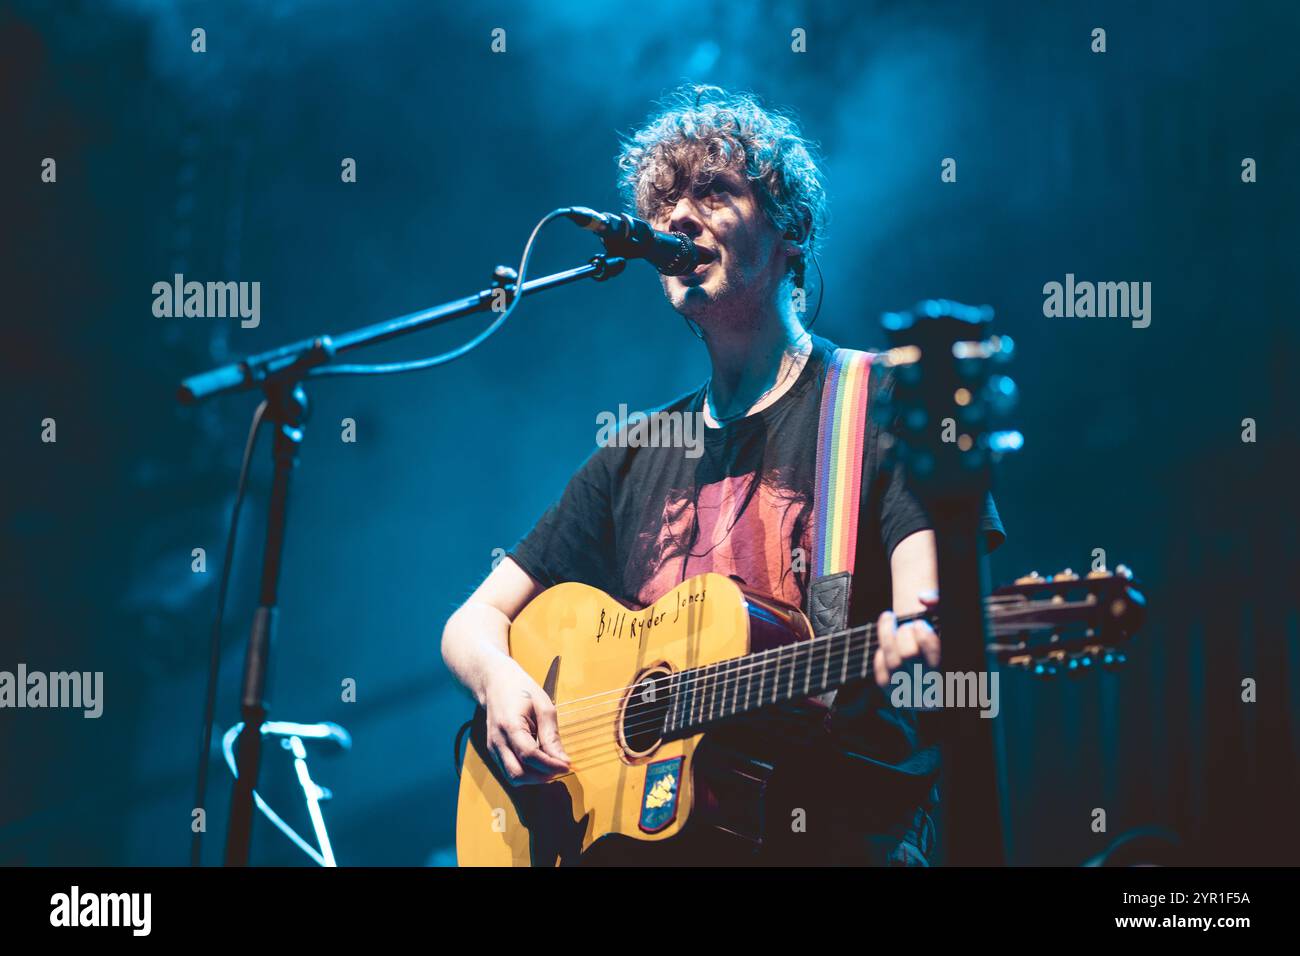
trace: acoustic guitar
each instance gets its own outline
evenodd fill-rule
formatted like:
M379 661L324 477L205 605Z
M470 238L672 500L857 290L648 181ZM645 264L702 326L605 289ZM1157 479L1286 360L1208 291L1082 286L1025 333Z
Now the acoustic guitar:
M551 866L576 863L598 840L613 835L652 842L678 837L701 802L695 778L697 751L707 730L746 713L823 693L870 677L877 639L873 623L814 638L809 621L799 609L752 592L726 576L706 573L686 581L647 608L634 611L594 587L568 582L544 591L523 609L509 629L509 653L556 702L560 738L570 758L570 771L542 784L512 787L486 749L482 708L473 720L461 771L457 818L457 861L464 866ZM1113 571L1024 577L984 598L990 656L1005 666L1028 668L1040 674L1083 672L1122 661L1121 645L1141 627L1145 601L1123 566ZM900 622L925 617L942 634L937 613L900 618Z

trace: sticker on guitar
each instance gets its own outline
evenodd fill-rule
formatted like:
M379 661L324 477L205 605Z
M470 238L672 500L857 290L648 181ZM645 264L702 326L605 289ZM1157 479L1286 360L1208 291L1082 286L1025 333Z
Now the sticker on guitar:
M643 802L639 825L644 832L652 833L661 830L672 822L676 814L680 772L682 757L652 763L647 766Z

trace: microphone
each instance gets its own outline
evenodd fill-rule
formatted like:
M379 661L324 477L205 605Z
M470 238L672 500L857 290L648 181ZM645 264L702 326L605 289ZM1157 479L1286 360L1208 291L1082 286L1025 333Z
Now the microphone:
M596 233L601 239L609 254L629 259L645 259L664 275L676 276L688 274L701 262L700 251L688 236L680 232L664 233L656 231L646 221L624 214L601 213L586 207L567 207L560 212L582 227Z

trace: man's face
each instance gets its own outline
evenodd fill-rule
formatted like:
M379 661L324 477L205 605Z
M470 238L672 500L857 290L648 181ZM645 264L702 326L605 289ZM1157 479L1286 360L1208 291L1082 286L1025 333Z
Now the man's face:
M675 202L666 203L650 221L658 231L683 233L693 240L701 252L702 263L688 276L662 276L664 291L674 309L697 322L706 330L720 322L735 328L757 318L762 302L769 301L780 285L788 265L783 239L763 210L750 182L736 169L726 169L711 180L699 183Z

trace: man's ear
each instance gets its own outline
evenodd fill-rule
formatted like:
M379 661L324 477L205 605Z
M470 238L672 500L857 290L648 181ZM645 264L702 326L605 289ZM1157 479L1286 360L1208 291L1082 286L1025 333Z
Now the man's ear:
M805 267L804 251L798 240L797 234L793 230L789 230L784 233L783 238L785 245L784 252L787 258L786 267L786 274L793 274L795 287L803 289L805 281Z

